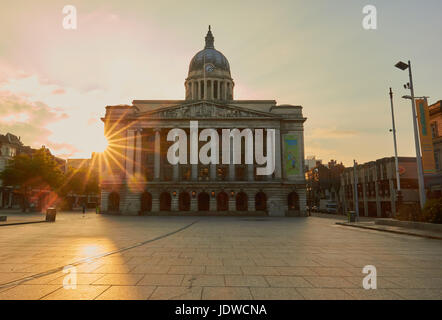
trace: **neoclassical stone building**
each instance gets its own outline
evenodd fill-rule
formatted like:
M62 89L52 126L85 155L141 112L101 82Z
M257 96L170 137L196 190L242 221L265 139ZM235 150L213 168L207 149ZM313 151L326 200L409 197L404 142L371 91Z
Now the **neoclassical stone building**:
M214 48L214 38L209 26L204 48L195 55L190 62L188 76L185 81L185 100L134 100L131 105L107 106L104 121L106 134L109 144L105 169L102 174L101 189L101 208L103 212L130 215L268 215L272 216L305 215L306 193L304 171L304 143L302 106L277 105L275 100L234 100L234 82L231 76L229 63L225 56ZM167 132L174 128L181 128L189 133L190 121L198 121L199 130L213 128L220 131L225 128L275 129L275 171L269 176L257 175L256 169L259 165L255 162L251 164L185 164L171 165L167 159L167 151L174 141L167 141ZM200 146L206 143L199 141Z

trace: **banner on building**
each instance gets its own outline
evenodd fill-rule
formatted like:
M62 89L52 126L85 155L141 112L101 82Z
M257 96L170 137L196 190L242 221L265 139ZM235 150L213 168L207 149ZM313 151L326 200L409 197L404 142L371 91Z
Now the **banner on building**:
M285 134L283 138L283 160L286 176L294 176L302 174L301 149L300 150L301 144L300 134Z
M422 158L422 162L423 170L424 174L430 174L435 173L435 166L434 153L429 117L429 110L428 105L426 99L416 99L416 110L419 129L420 142Z

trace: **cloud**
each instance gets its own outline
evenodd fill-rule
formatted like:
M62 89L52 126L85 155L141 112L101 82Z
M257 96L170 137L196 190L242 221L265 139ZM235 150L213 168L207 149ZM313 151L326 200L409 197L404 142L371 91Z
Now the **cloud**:
M44 145L48 147L53 151L57 152L74 153L79 150L70 144L62 144L51 141L50 137L53 132L47 128L47 125L65 119L67 115L41 102L33 102L6 91L0 91L0 133L4 134L8 132L21 137L21 141L26 145L38 148Z
M56 89L52 91L52 94L56 95L61 94L67 93L66 92L64 89L60 88L58 89Z

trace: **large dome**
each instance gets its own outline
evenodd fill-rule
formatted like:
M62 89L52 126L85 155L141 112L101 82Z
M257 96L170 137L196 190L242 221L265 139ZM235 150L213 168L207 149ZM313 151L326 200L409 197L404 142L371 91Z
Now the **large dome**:
M192 59L189 66L189 72L203 70L204 64L212 64L216 69L220 69L226 71L230 73L230 68L229 63L226 57L222 53L215 49L210 48L206 48L198 52Z
M205 47L194 56L190 62L188 76L185 81L186 100L210 100L229 101L233 100L233 93L234 83L231 77L229 62L223 54L214 48L214 38L212 34L210 26L208 32L205 38Z
M209 30L205 38L205 48L197 53L192 59L189 66L189 77L195 76L205 72L204 67L209 68L210 72L216 71L212 74L221 75L226 76L230 78L230 68L229 63L226 57L219 51L214 48L214 38L209 25Z

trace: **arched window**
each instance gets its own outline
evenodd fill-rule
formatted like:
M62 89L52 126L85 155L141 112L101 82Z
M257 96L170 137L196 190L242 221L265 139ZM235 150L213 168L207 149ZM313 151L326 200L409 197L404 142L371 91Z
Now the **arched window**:
M112 192L109 194L108 201L108 211L111 212L119 212L119 208L120 198L119 194L116 192Z
M243 192L239 192L236 196L236 210L239 211L247 211L248 209L248 199L247 194L246 194Z
M218 193L217 198L217 211L227 211L228 209L228 197L227 193L223 192Z
M140 200L141 204L141 212L147 212L151 211L152 207L152 197L150 193L146 191L147 192L142 193Z
M267 209L267 198L265 193L263 192L258 192L255 196L255 210L258 211L266 211Z
M299 202L299 197L297 193L295 192L291 192L288 196L288 206L289 210L298 210L300 209Z
M190 197L189 193L185 192L181 192L179 195L179 210L182 211L190 211Z
M160 196L160 211L171 211L171 195L167 192L162 192Z
M210 209L210 199L209 194L205 193L207 192L203 192L198 194L198 210L201 211L209 211Z

